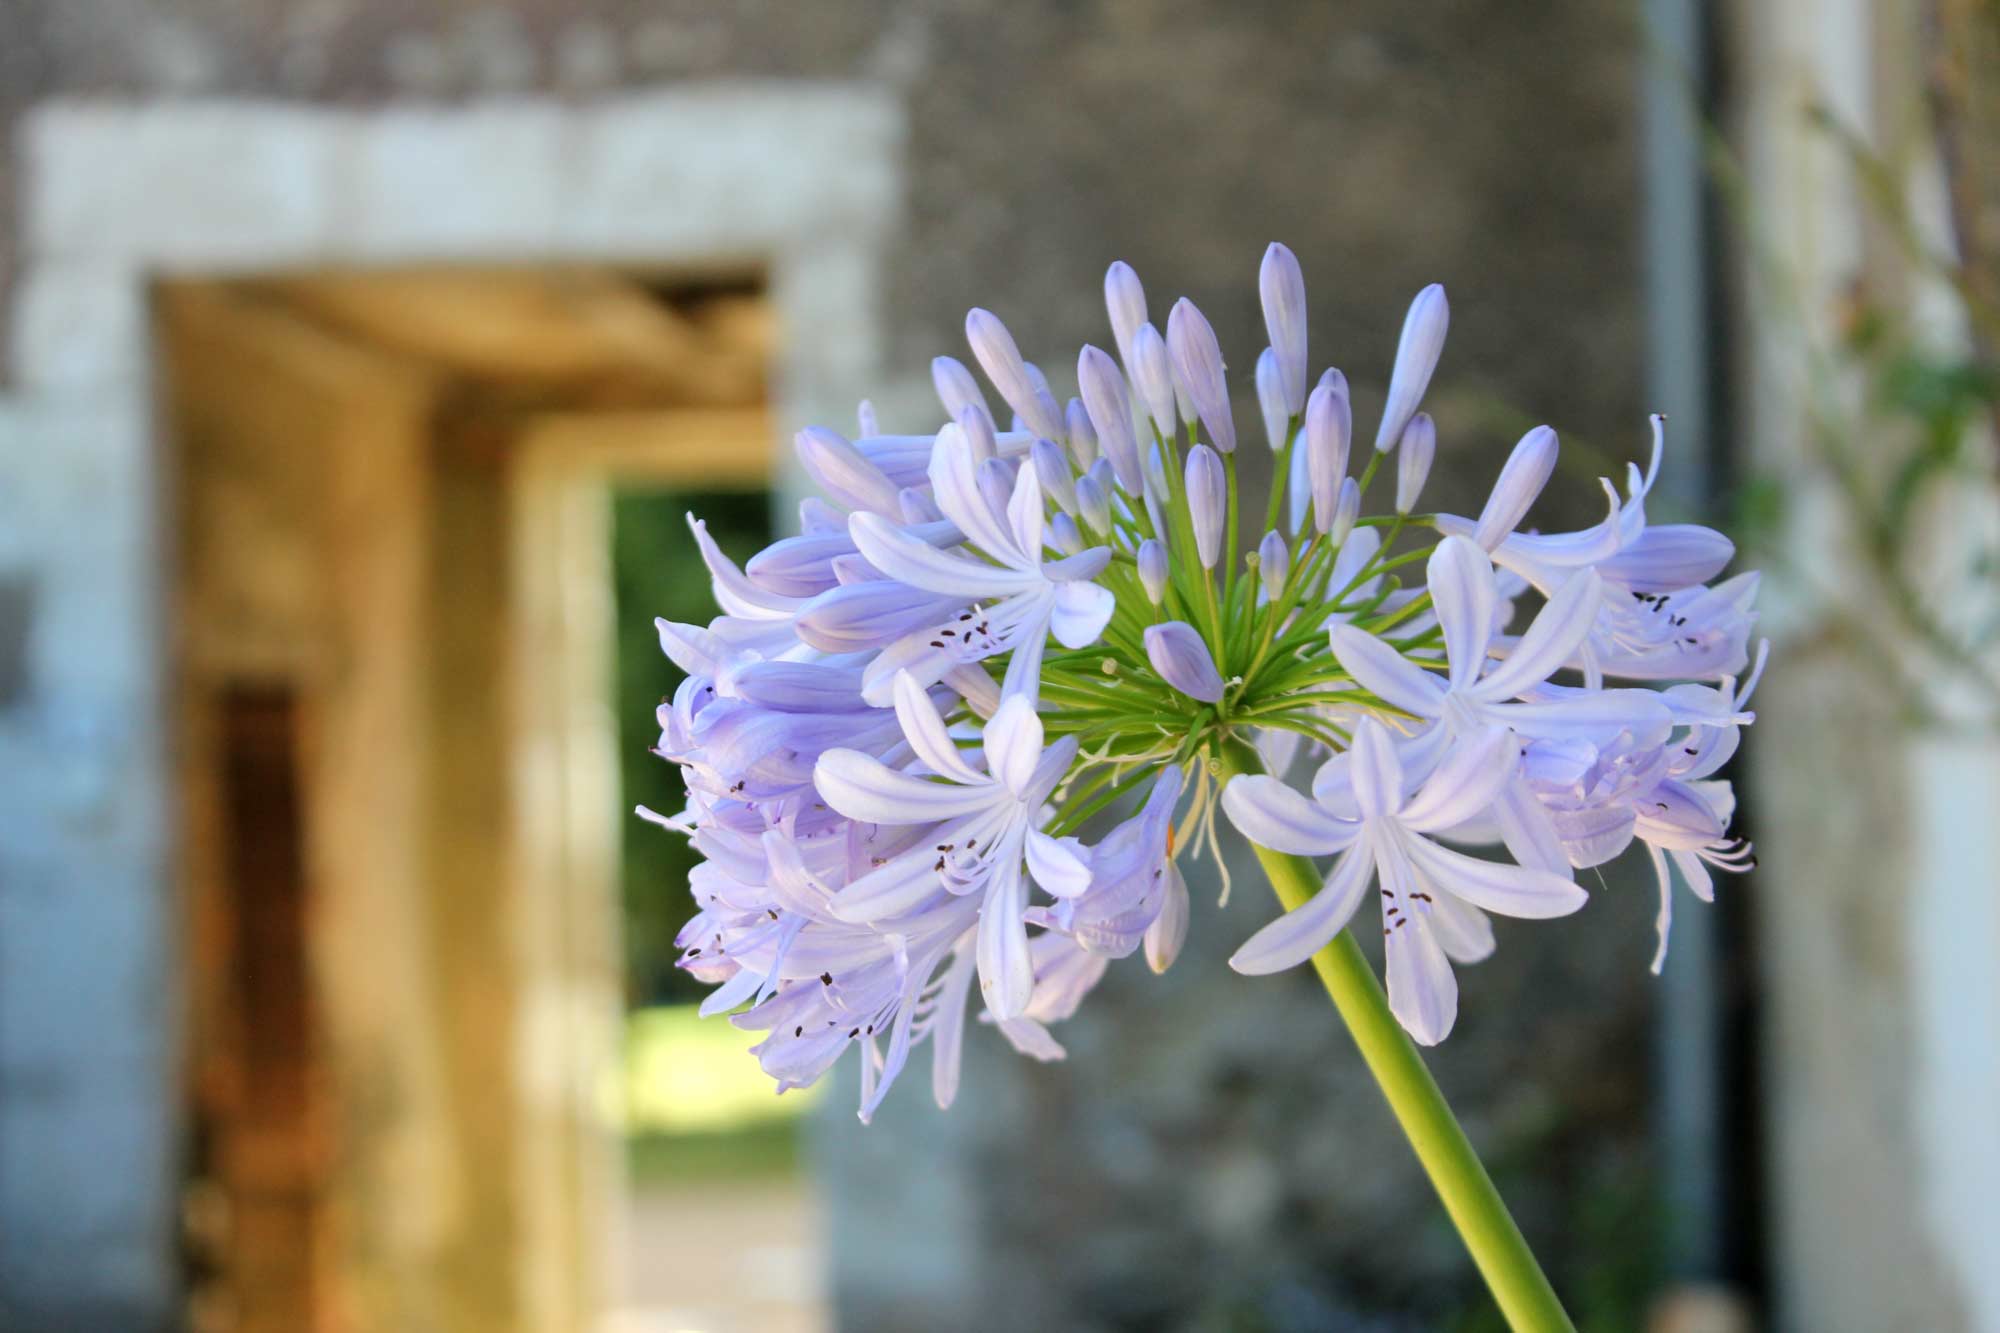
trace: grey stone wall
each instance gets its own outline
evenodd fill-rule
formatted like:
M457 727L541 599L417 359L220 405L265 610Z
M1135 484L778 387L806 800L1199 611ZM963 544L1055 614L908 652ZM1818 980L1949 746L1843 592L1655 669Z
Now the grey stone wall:
M1104 337L1098 282L1110 258L1136 263L1160 309L1182 292L1202 303L1232 354L1244 404L1259 331L1253 274L1264 242L1284 238L1302 257L1311 286L1314 358L1350 372L1364 418L1377 401L1405 303L1428 280L1451 288L1455 320L1438 392L1440 502L1474 496L1527 418L1555 423L1570 445L1572 495L1642 439L1637 291L1636 40L1626 6L1200 4L1187 0L980 4L406 3L401 0L8 0L0 18L0 131L51 97L162 101L229 95L354 106L472 102L536 92L571 97L736 78L858 81L892 90L909 114L901 224L885 249L886 384L885 407L914 401L931 354L959 350L963 309L991 305L1060 379L1078 341ZM1067 1032L1068 1064L1031 1069L976 1033L959 1108L939 1117L914 1078L869 1132L853 1126L839 1097L816 1141L832 1192L839 1310L851 1328L1436 1328L1480 1307L1476 1289L1406 1150L1307 974L1249 983L1220 962L1271 910L1248 874L1225 913L1203 882L1190 953L1165 980L1125 966ZM1650 902L1622 887L1576 920L1502 933L1499 957L1466 976L1462 1027L1433 1063L1538 1243L1583 1309L1625 1328L1649 1244L1646 1090ZM167 983L113 969L86 982L25 971L38 1005L11 1020L44 1024L40 1003L119 1006L140 1036L127 1084L71 1090L117 1105L158 1086L160 1051L144 1047ZM13 928L65 878L35 868L85 864L91 837L10 813L0 851L0 913ZM79 967L147 955L124 942L168 929L159 865L142 856L86 943L63 936ZM56 1028L0 1044L0 1140L16 1143L52 1059ZM24 175L18 147L0 154L0 304L20 338L32 296L13 283ZM32 675L0 708L0 732L36 735L61 709L55 683ZM30 587L14 600L18 634L44 637L89 589ZM72 1178L52 1165L5 1196L12 1210ZM67 1258L82 1287L115 1294L124 1278ZM27 525L0 534L0 551L35 540ZM132 815L151 839L150 792ZM40 1261L4 1238L12 1263Z

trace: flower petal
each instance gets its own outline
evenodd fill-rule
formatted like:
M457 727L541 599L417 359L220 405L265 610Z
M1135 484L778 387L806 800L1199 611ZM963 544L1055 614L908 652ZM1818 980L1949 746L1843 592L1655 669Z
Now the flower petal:
M1157 915L1145 931L1143 939L1145 957L1150 968L1157 974L1164 973L1177 958L1185 942L1190 918L1190 895L1184 878L1175 864L1170 861L1166 864L1161 889L1162 901Z
M1427 584L1444 637L1449 665L1448 679L1453 688L1464 689L1479 678L1493 634L1497 597L1492 566L1486 555L1471 539L1448 536L1432 553L1427 563Z
M1505 728L1491 727L1457 739L1440 764L1399 816L1404 826L1424 833L1449 829L1490 811L1501 789L1518 767L1519 744Z
M976 967L974 956L969 950L955 956L938 993L930 1027L932 1048L932 1084L934 1100L940 1109L949 1109L959 1087L962 1058L965 1002Z
M989 771L1009 793L1018 798L1028 790L1043 750L1044 729L1031 700L1019 693L1004 698L1000 707L984 729L984 745Z
M1386 729L1372 717L1364 717L1356 725L1350 750L1349 778L1357 807L1364 819L1398 813L1404 806L1404 774L1400 759Z
M1391 706L1420 718L1434 718L1440 714L1446 686L1433 674L1415 665L1383 641L1348 624L1339 624L1330 631L1331 646L1343 669L1359 684Z
M1523 919L1545 919L1567 915L1581 909L1589 895L1572 880L1549 871L1477 858L1442 846L1422 836L1410 835L1402 840L1412 861L1436 888L1492 912Z
M1182 621L1170 621L1146 627L1142 637L1149 661L1160 678L1173 689L1200 702L1215 703L1223 698L1225 686L1205 642L1194 628Z
M1294 855L1319 856L1342 850L1352 845L1359 835L1360 824L1338 818L1272 776L1244 775L1233 778L1223 790L1222 807L1239 833L1252 842L1269 849Z
M1602 600L1602 583L1593 571L1585 570L1571 577L1550 598L1506 658L1475 684L1474 691L1482 700L1498 701L1516 697L1544 682L1574 656L1595 625Z
M1350 920L1368 884L1373 864L1368 846L1352 847L1338 860L1317 895L1259 930L1228 961L1233 970L1246 975L1265 975L1303 963L1338 935Z
M1032 994L1034 978L1028 936L1023 914L1026 904L1026 886L1020 865L1010 863L995 867L981 910L977 938L977 959L982 993L996 1021L1018 1018L1027 1008Z
M919 759L938 776L966 785L990 785L991 779L975 770L966 762L949 736L942 718L921 685L908 671L898 671L893 681L893 698L896 715L904 735Z
M1056 898L1073 898L1083 893L1091 882L1091 867L1082 854L1082 843L1076 838L1057 839L1039 831L1030 830L1026 840L1026 863L1035 882Z
M1086 647L1097 641L1116 608L1115 597L1110 591L1094 583L1071 581L1057 584L1049 629L1064 647L1074 649Z
M928 469L935 502L940 511L964 533L969 541L987 554L1011 566L1018 563L1013 537L988 503L978 484L979 461L965 432L953 423L939 430Z
M1045 514L1039 475L1034 465L1025 465L1018 469L1007 507L1008 520L1012 535L1020 550L1029 560L1039 563L1043 547L1043 533Z
M1385 896L1385 959L1390 1008L1414 1041L1427 1046L1439 1044L1449 1033L1455 1023L1458 989L1450 962L1433 933L1426 913L1401 913L1392 918Z
M1038 575L986 564L936 549L895 522L870 512L859 512L850 517L850 533L860 553L887 578L923 591L981 598L1003 598L1041 580Z
M892 769L870 755L851 749L835 748L821 754L814 768L814 784L823 799L839 813L866 823L902 825L966 816L992 805L996 796L990 782L974 787L934 781Z
M1495 951L1496 943L1491 920L1482 910L1451 895L1440 895L1430 904L1428 923L1432 933L1450 960L1461 965L1481 962Z
M858 877L834 894L831 903L832 914L844 922L867 923L906 915L947 890L934 867L934 852L922 846L896 856Z

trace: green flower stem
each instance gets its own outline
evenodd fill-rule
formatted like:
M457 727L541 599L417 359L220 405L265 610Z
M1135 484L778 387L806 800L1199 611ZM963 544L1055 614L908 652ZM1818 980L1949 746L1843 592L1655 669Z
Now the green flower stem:
M1507 1322L1516 1333L1574 1333L1574 1327L1416 1049L1390 1011L1384 991L1350 931L1344 931L1312 958L1313 966L1411 1144ZM1307 901L1320 889L1320 877L1309 860L1252 846L1283 907L1291 911ZM1261 770L1253 750L1234 739L1222 747L1222 767L1228 776Z

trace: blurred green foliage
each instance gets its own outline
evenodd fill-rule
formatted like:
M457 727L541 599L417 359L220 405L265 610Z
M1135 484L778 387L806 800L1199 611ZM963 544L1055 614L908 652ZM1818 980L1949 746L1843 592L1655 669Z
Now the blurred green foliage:
M658 738L656 707L671 696L682 675L662 654L654 627L654 618L705 624L716 614L707 574L686 524L686 513L696 512L725 553L742 562L772 539L769 492L635 489L619 492L613 499L613 558L617 629L615 700L623 809L643 805L667 815L681 810L686 797L679 769L652 753ZM697 860L685 839L632 815L623 823L622 854L623 935L628 1008L700 1000L708 989L674 968L674 936L693 912L686 881Z

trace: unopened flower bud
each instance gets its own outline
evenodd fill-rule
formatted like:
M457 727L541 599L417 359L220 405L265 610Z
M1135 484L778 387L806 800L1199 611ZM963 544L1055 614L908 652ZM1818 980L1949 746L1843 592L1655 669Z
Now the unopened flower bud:
M1012 336L1001 321L989 311L975 307L966 317L966 335L975 357L1003 398L1035 433L1045 436L1061 435L1061 417L1039 376L1030 372Z
M1540 425L1525 434L1510 454L1479 516L1472 540L1489 554L1498 547L1515 528L1538 497L1551 476L1557 460L1558 444L1556 432L1547 425Z
M1213 569L1220 557L1229 498L1223 466L1219 455L1206 444L1196 444L1189 452L1185 466L1186 496L1200 563L1206 569Z
M1359 516L1360 504L1360 491L1356 478L1348 477L1342 481L1328 535L1331 544L1337 548L1343 544L1352 531Z
M1110 513L1106 494L1094 473L1080 477L1074 485L1079 519L1092 534L1101 535L1108 533L1110 526Z
M1139 328L1147 322L1147 306L1143 288L1137 275L1130 265L1121 260L1111 264L1107 271L1104 284L1106 306L1120 360L1129 370L1132 366L1133 342Z
M1143 636L1148 659L1157 674L1172 688L1201 702L1215 703L1223 697L1224 685L1206 644L1198 633L1186 622L1173 621L1147 627Z
M898 492L898 508L904 522L908 524L918 524L940 521L942 517L929 493L913 487L906 487Z
M1085 406L1079 398L1070 398L1066 404L1065 419L1068 443L1077 468L1086 470L1098 455L1098 436ZM1129 410L1126 417L1129 423Z
M1260 413L1270 449L1275 453L1283 449L1288 439L1290 416L1285 404L1275 351L1268 347L1260 353L1255 367L1254 378Z
M1433 284L1423 289L1412 302L1402 329L1383 416L1375 443L1376 452L1386 452L1396 445L1418 407L1440 357L1450 314L1442 285Z
M1214 447L1223 454L1234 452L1236 441L1219 341L1205 317L1187 298L1179 299L1170 311L1167 338L1176 382L1184 388L1188 399Z
M1156 973L1164 973L1177 958L1186 940L1190 916L1189 890L1177 865L1169 858L1161 887L1163 898L1159 912L1143 936L1144 955L1150 968Z
M1048 526L1048 536L1051 545L1065 556L1078 554L1088 546L1074 520L1068 512L1058 512L1050 520Z
M970 447L975 462L982 462L997 457L999 452L998 440L991 417L980 404L965 408L955 420Z
M1002 459L986 459L978 465L975 475L979 491L992 512L997 515L1006 515L1016 481L1016 470Z
M1434 425L1428 414L1419 412L1409 423L1398 446L1398 476L1396 496L1397 513L1406 515L1414 509L1430 471L1436 450L1436 434Z
M1030 456L1043 493L1065 512L1073 512L1075 508L1074 478L1067 455L1060 445L1045 439L1037 439L1030 447Z
M1082 401L1095 431L1102 458L1108 459L1119 482L1131 493L1137 493L1142 483L1139 448L1133 429L1133 419L1125 377L1107 354L1094 346L1085 345L1078 357L1078 378Z
M826 531L846 532L846 516L819 496L808 496L799 502L800 529L803 534Z
M796 434L795 445L802 465L811 478L837 502L853 510L867 510L889 516L898 514L897 488L886 475L849 442L834 432L820 427L809 427Z
M1274 530L1267 533L1260 544L1257 553L1261 585L1267 598L1275 600L1282 592L1289 573L1289 552L1287 544L1280 533Z
M1307 355L1306 290L1300 266L1294 254L1281 243L1270 244L1260 267L1259 289L1270 345L1276 355L1286 414L1295 415L1302 409L1307 391Z
M1307 473L1311 493L1315 528L1321 532L1329 531L1347 467L1351 432L1351 412L1345 380L1338 371L1329 371L1312 393L1306 405L1304 432L1306 443Z
M1150 538L1141 542L1137 552L1137 562L1139 578L1149 602L1156 607L1162 604L1169 578L1168 562L1166 548L1159 540Z
M957 420L967 406L976 406L990 415L990 411L976 380L965 364L949 356L938 356L932 360L932 377L934 387L948 419Z
M1133 337L1131 373L1136 391L1157 433L1164 438L1171 439L1177 436L1179 418L1174 380L1167 345L1155 326L1143 323ZM1103 440L1105 423L1093 416Z

